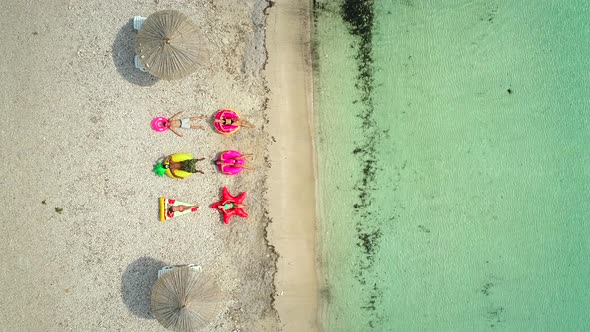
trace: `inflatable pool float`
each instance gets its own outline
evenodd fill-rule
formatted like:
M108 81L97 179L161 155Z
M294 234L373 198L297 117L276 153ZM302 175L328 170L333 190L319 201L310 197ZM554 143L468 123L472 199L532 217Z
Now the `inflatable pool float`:
M217 161L223 162L227 162L231 160L232 163L237 164L244 165L244 159L233 160L233 158L239 157L242 155L240 152L232 150L222 152ZM241 167L235 167L228 165L218 165L219 170L224 174L233 175L240 173L244 169Z
M169 119L162 117L157 117L152 120L151 125L152 129L158 132L163 132L167 130L168 130L169 120Z
M215 122L214 125L217 131L225 135L230 135L238 131L240 127L232 125L225 125L221 123ZM223 109L218 111L215 116L215 120L223 119L227 118L239 120L239 115L235 111L228 109Z
M198 207L192 204L182 202L172 199L168 199L164 197L159 197L159 220L162 222L173 218L182 215L197 211ZM180 206L191 207L183 211L171 211L170 207Z
M223 187L222 192L222 200L209 206L212 208L217 209L227 203L242 204L246 197L246 193L244 192L237 196L232 196L226 187ZM233 215L237 215L244 218L248 218L249 215L241 208L233 208L228 210L224 209L220 210L223 216L223 220L224 224L229 224L230 219Z
M164 160L163 164L166 169L166 175L171 178L179 179L183 179L189 177L192 173L181 170L175 170L173 174L169 168L170 162L181 162L186 160L193 159L193 155L186 153L177 153L169 156Z

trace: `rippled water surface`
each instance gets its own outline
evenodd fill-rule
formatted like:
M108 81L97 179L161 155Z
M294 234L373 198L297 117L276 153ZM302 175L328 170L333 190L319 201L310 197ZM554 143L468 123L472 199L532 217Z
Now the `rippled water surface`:
M328 331L478 331L482 330L531 331L585 331L590 325L590 263L590 210L587 206L590 199L590 82L590 42L590 4L584 1L481 1L393 1L317 0L315 11L315 113L319 170L320 242L324 287L322 292L323 323Z

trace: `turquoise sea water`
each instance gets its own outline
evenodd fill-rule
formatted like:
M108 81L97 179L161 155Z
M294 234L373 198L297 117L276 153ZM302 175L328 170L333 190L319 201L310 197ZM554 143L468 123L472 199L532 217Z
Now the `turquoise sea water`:
M326 331L586 331L590 329L590 211L587 206L590 199L590 3L580 0L558 1L507 1L477 0L401 1L315 0L315 89L314 104L317 136L321 264L324 281L322 292L322 320Z

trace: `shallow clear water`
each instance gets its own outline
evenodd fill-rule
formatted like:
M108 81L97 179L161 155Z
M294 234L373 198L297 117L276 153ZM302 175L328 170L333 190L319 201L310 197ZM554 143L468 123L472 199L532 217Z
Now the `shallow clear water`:
M583 1L410 1L348 1L368 19L360 21L343 11L343 1L318 1L315 11L315 103L319 176L320 222L323 277L323 323L327 331L470 331L479 330L584 331L590 326L590 293L588 286L590 279L590 213L585 205L590 200L589 105L590 4ZM373 21L368 32L361 23Z

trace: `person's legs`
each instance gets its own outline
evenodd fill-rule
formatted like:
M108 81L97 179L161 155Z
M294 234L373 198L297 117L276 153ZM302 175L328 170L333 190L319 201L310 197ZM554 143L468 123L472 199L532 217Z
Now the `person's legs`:
M192 208L193 207L187 206L181 205L183 206L179 206L179 212L185 212L183 211L188 210Z
M249 154L243 154L239 156L233 158L233 159L238 160L245 159L247 157L253 156L253 154L251 153Z
M197 160L193 159L188 159L190 160L186 160L180 163L181 164L180 169L190 173L196 173L197 171L196 166Z
M172 206L171 208L172 212L184 212L186 210L194 208L191 206L180 205L178 206Z
M190 128L193 129L204 129L204 127L200 125L190 125Z
M243 127L251 128L255 128L255 126L251 124L244 120L240 120L240 121L234 123L234 125L237 125Z
M236 163L230 166L244 169L251 170L253 169L245 165Z

